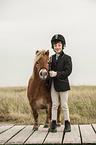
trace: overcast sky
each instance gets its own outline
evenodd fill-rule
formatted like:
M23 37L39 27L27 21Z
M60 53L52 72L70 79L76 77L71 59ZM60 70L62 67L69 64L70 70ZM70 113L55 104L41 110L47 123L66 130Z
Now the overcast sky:
M0 0L0 87L11 86L27 86L30 75L31 76L33 68L33 62L36 50L39 49L39 50L44 49L49 49L50 55L54 54L54 53L51 47L51 42L50 44L51 39L54 34L61 34L65 37L66 41L66 47L64 51L72 57L73 67L73 71L69 78L71 85L96 85L96 27L96 0Z

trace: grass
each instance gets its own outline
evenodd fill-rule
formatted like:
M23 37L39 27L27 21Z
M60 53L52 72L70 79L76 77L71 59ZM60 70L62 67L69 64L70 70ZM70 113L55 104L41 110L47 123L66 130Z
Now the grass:
M69 93L69 103L70 115L71 121L73 124L77 124L96 123L96 86L80 86L78 87L72 87L72 89Z
M27 98L26 87L9 87L4 88L0 88L0 122L3 122L17 124L33 124L34 122L33 116L32 115L30 106ZM69 102L68 100L69 107L71 124L89 124L96 123L96 86L72 86L71 89L71 91L69 91ZM46 113L45 115L45 110L40 110L39 114L39 120L40 124L44 124ZM62 115L62 123L61 121L62 125L64 121L63 113Z

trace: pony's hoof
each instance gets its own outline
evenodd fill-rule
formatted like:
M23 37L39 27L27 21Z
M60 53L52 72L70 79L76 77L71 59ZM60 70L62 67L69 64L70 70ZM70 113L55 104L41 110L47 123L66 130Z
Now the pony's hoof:
M46 124L45 123L44 128L48 128L50 126Z
M57 127L60 127L61 125L61 123L57 123L59 122L56 123Z
M34 126L33 129L35 131L39 130L37 129L39 128Z

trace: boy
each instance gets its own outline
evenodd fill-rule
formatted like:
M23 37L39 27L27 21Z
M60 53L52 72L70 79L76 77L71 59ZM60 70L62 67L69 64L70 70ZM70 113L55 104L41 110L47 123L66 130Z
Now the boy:
M64 131L66 132L70 132L71 130L69 114L68 103L67 105L68 99L68 90L70 90L70 84L69 86L68 76L71 74L72 70L72 66L71 57L67 55L63 52L63 50L66 44L65 39L62 35L58 34L53 36L51 41L52 47L56 54L54 55L52 55L50 64L51 66L51 70L49 72L50 76L52 79L51 91L52 107L52 122L50 130L52 132L57 132L56 126L57 112L59 101L59 100L58 96L60 95L62 110L63 108L63 112L65 123L65 127Z

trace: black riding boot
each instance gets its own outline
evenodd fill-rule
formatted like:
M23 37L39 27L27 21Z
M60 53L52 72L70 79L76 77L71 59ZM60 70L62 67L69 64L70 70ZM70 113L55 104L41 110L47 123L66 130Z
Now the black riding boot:
M52 120L52 122L51 127L49 131L52 132L57 132L57 131L56 127L57 129L56 124L56 120Z
M70 123L67 119L65 122L65 127L64 132L71 132L71 128Z

